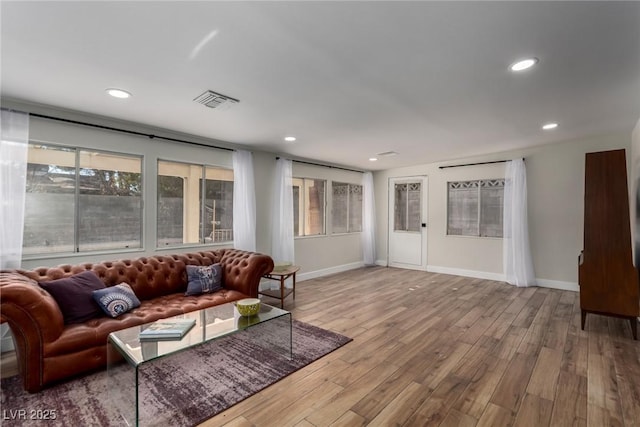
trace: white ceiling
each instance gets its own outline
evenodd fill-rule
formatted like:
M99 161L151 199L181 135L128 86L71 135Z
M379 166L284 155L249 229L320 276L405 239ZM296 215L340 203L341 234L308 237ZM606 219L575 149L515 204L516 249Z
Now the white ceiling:
M283 154L364 169L383 169L501 151L612 131L631 131L640 117L640 2L626 2L114 2L1 2L1 96L147 124ZM225 111L212 110L192 101L207 88L238 99L240 103ZM540 58L537 67L520 75L508 71L508 64L527 55ZM104 94L108 87L124 88L134 94L129 100L117 100ZM384 151L397 151L399 155L371 163L367 158ZM559 129L543 133L539 126L548 121L559 121ZM295 135L299 140L293 144L282 141L285 135Z

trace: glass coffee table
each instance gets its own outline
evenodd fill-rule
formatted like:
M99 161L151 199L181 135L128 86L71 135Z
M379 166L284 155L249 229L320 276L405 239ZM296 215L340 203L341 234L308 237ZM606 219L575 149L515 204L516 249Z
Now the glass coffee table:
M110 333L107 344L107 377L110 402L122 418L124 425L144 425L145 421L140 419L141 412L140 379L139 371L142 366L201 345L216 345L213 341L229 335L244 331L251 334L251 341L264 348L278 352L291 359L292 357L291 313L262 303L258 315L247 317L240 316L234 302L221 305L159 320L158 322L167 322L173 319L194 319L196 324L179 340L140 340L139 334L155 322L137 326ZM122 356L127 363L122 363Z

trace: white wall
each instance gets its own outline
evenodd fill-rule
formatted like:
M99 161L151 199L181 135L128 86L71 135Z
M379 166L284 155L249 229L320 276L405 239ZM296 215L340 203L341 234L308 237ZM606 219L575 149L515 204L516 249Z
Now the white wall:
M447 181L456 181L504 177L504 163L445 169L438 169L441 165L478 162L525 157L528 177L529 223L533 259L536 275L541 285L572 289L577 289L577 257L582 248L584 175L584 156L588 152L625 148L629 153L631 141L629 133L617 133L554 143L540 147L454 161L387 170L373 174L376 191L377 229L377 251L380 264L386 264L388 219L388 178L415 175L425 175L429 176L428 191L428 269L433 271L452 272L471 276L501 279L503 274L502 263L502 239L446 236L446 224Z
M330 217L332 208L330 193L332 181L361 184L362 180L361 173L332 168L322 167L293 162L293 177L306 178L325 179L327 184L326 211L326 234L321 236L297 237L294 242L296 264L302 266L298 277L302 280L357 267L362 265L362 251L360 233L338 234L332 234ZM270 254L272 234L271 229L272 218L273 188L275 176L276 155L272 153L254 152L254 162L256 186L257 226L257 251Z
M296 264L307 267L301 270L300 277L306 279L358 267L363 265L361 238L361 233L332 234L330 217L332 211L331 198L331 185L332 181L357 184L362 184L362 173L354 172L338 169L322 167L293 162L293 176L300 178L313 178L326 180L326 235L320 236L296 237L295 242L295 252Z

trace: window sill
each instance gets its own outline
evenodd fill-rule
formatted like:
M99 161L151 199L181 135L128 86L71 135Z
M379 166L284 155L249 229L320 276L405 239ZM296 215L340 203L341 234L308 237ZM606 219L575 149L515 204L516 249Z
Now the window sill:
M310 239L325 238L330 237L329 235L325 234L319 234L321 235L317 235L299 236L294 236L294 240L303 240Z
M145 252L144 248L131 248L129 249L119 249L96 251L72 252L60 252L41 254L26 255L22 257L22 261L29 261L48 260L60 258L78 258L90 256L114 255L119 254L141 253Z
M494 240L503 240L503 238L501 237L478 236L462 235L454 235L446 234L445 237L450 238L454 238L473 239Z
M219 249L220 248L225 248L229 247L232 248L234 244L233 240L228 242L197 244L172 245L170 246L156 247L154 251L170 252L183 249L205 249L210 247Z

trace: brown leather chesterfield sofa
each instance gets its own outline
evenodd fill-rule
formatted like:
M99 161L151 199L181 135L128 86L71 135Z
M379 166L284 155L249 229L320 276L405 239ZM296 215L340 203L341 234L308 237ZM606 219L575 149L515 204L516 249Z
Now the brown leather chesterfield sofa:
M30 392L37 392L46 385L78 374L105 367L107 359L107 337L110 332L201 309L249 297L256 297L261 276L272 271L274 264L270 256L231 249L166 256L161 256L92 264L64 265L52 268L39 268L31 271L19 270L0 271L0 317L9 324L13 334L20 374L22 375L25 389ZM92 319L80 324L65 325L58 303L37 283L68 277L87 270L93 271L108 287L124 282L129 283L142 305L116 318L106 316ZM184 296L187 285L186 265L210 265L218 262L222 265L223 289L216 292L194 296Z

